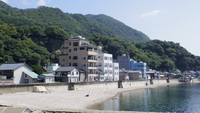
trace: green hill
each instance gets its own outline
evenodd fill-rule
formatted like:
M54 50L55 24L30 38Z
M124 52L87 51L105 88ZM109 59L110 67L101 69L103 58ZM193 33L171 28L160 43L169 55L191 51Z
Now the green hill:
M96 33L98 33L104 36L116 37L114 36L116 36L125 40L125 41L140 42L146 42L150 40L146 35L125 25L123 23L104 15L99 15L95 16L89 15L85 16L81 14L71 14L62 12L60 9L41 6L36 9L28 9L24 10L12 8L6 4L1 1L0 2L0 20L6 23L15 25L16 26L26 26L26 25L30 26L34 26L36 25L42 27L40 28L45 28L48 26L52 25L57 26L64 29L64 30L70 34L77 35L81 35L87 37L91 36L91 34Z
M128 26L127 26L123 23L115 19L114 19L111 17L101 14L102 15L86 15L87 17L99 22L100 23L102 24L113 33L115 34L122 39L126 41L137 42L146 42L150 41L149 37L143 33L132 28Z

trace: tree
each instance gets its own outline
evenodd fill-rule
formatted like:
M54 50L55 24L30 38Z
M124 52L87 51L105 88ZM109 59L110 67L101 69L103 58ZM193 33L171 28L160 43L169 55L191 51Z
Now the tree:
M37 65L31 65L31 68L33 68L33 71L39 75L41 75L43 73L43 69L39 66Z

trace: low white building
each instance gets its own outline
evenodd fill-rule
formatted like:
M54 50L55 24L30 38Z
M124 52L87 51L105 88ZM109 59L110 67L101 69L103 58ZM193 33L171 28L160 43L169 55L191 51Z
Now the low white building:
M114 81L119 81L119 63L113 62L113 77Z
M55 77L56 81L65 82L71 83L75 82L79 82L79 73L78 69L77 69L74 67L61 67L56 70L55 71Z
M105 53L101 53L99 54L98 55L98 69L103 73L103 77L100 76L100 81L113 81L113 58L112 54Z
M51 74L41 74L43 75L39 75L38 77L42 82L47 83L54 83L55 79L55 75Z
M32 72L32 68L30 67L25 63L14 63L10 64L2 64L0 67L0 75L4 77L5 79L9 80L13 80L13 83L16 84L31 83L35 83L37 81L37 77L38 75L36 73Z

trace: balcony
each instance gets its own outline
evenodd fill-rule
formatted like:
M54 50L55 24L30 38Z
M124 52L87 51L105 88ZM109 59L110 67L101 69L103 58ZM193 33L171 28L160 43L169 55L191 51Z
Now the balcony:
M88 55L92 55L97 56L99 54L96 52L92 51L88 51Z
M88 74L88 76L98 76L98 74Z
M88 57L88 62L92 62L96 63L97 61L97 59L96 58Z

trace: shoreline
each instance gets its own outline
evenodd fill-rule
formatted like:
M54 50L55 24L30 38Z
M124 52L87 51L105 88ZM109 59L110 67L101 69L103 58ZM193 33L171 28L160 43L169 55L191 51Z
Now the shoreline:
M45 93L25 92L21 92L9 94L4 94L0 95L0 105L4 105L18 107L26 107L36 112L43 111L61 111L80 112L87 112L91 111L93 112L98 111L98 113L101 112L106 112L102 110L97 110L89 109L93 106L99 103L109 99L113 98L119 94L127 91L148 88L164 87L168 85L171 85L182 84L178 82L168 83L156 84L145 86L146 85L140 86L134 86L126 88L124 88L102 89L81 90L67 91L53 91L49 93ZM86 94L89 94L89 97L85 97ZM117 111L119 112L121 113L121 111ZM110 112L112 111L107 111Z
M113 95L113 96L98 102L92 104L88 106L86 106L86 109L89 109L93 110L95 109L91 109L91 108L97 104L98 104L104 101L114 98L120 94L126 92L136 90L144 89L148 88L152 88L163 87L167 86L171 85L169 86L173 85L182 84L180 83L173 83L169 84L165 83L167 84L163 84L159 85L161 84L157 85L153 85L143 86L132 88L127 88L123 90L119 91L118 91L116 95Z

